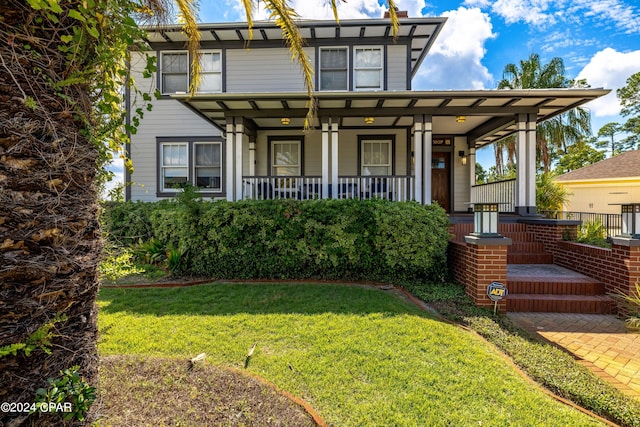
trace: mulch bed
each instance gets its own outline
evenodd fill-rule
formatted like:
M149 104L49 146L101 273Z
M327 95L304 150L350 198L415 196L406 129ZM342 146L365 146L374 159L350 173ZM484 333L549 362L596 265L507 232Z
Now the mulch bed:
M205 362L195 364L191 370L187 360L138 356L107 356L100 360L100 396L93 409L98 417L101 426L280 426L310 427L318 425L310 414L300 405L262 381L237 371L224 369Z

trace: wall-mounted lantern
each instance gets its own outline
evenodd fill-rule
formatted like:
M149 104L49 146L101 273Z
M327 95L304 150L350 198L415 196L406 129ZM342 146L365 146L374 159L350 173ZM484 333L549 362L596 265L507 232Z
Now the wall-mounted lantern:
M466 165L467 163L467 157L465 151L462 151L462 150L458 152L460 159L462 165Z
M640 239L640 203L634 203L630 204L622 204L622 235L636 239Z
M474 203L473 207L474 217L474 231L472 235L480 237L500 237L498 230L498 203Z

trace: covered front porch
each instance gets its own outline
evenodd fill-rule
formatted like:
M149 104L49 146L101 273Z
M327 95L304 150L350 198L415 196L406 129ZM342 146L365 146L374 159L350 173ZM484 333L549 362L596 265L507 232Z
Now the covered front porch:
M223 152L225 166L221 177L227 200L287 198L303 199L351 198L366 199L377 197L397 201L411 200L424 204L439 203L448 212L466 212L472 203L498 202L502 211L528 215L535 214L536 124L608 92L597 89L535 90L432 92L318 92L314 94L317 105L316 115L308 131L303 133L308 99L305 93L207 94L194 96L173 95L179 100L221 129L225 136ZM517 178L497 191L477 187L475 181L475 153L478 148L511 134L517 135Z

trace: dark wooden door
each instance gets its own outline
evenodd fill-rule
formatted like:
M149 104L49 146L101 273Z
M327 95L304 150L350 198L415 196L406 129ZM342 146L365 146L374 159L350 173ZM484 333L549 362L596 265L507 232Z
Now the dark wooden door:
M450 153L436 152L432 152L432 199L436 201L444 208L446 212L450 212Z

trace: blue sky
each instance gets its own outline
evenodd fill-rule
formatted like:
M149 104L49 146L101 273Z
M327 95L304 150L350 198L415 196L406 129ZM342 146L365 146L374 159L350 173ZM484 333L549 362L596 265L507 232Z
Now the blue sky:
M505 63L516 63L534 53L539 54L544 64L554 57L561 57L564 61L568 78L585 78L591 86L613 89L612 93L604 99L587 104L591 114L594 135L605 123L625 120L619 116L620 107L614 90L623 86L630 75L640 71L640 4L635 0L500 0L496 1L478 0L428 2L421 0L398 0L399 9L408 11L410 17L427 16L444 16L449 19L413 82L413 88L417 90L468 89L494 89L501 78ZM238 21L246 19L240 0L200 0L200 18L202 22ZM373 17L380 18L386 8L386 0L348 0L339 4L340 19ZM327 0L290 0L289 4L305 19L334 19ZM267 15L263 9L254 14L256 19L266 19Z
M585 78L591 87L612 89L612 94L586 105L591 112L593 133L608 122L623 122L615 90L623 86L630 75L640 71L640 3L636 0L476 0L427 2L423 0L397 0L400 10L407 10L410 17L427 16L443 16L449 19L413 81L414 90L493 89L501 78L505 63L516 63L534 53L539 54L544 64L554 57L563 58L568 78ZM241 0L200 0L200 21L208 23L246 20ZM339 4L340 19L381 17L386 9L386 0L348 0ZM305 19L334 19L328 0L289 0L289 4ZM482 164L489 164L493 156L487 149L477 157ZM254 19L267 19L267 13L260 8L254 15Z

